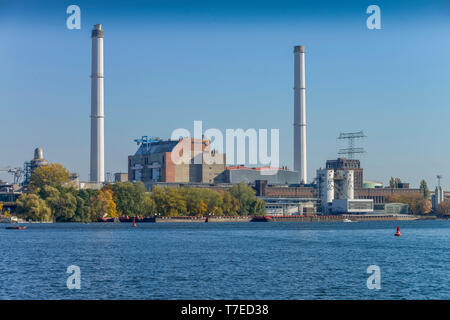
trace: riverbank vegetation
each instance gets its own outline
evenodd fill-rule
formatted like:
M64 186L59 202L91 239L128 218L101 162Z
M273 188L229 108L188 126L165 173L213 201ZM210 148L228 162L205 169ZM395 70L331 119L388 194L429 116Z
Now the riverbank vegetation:
M198 188L184 187L180 188L160 187L155 187L151 193L147 193L143 183L122 182L113 184L106 184L101 190L83 189L79 190L71 181L69 171L58 164L50 164L46 166L37 168L32 174L29 187L29 192L21 195L17 201L17 214L21 217L38 221L81 222L97 221L100 217L116 218L120 216L151 216L155 215L168 216L247 215L260 215L265 214L265 202L257 198L253 189L245 184L237 184L226 191L207 188Z

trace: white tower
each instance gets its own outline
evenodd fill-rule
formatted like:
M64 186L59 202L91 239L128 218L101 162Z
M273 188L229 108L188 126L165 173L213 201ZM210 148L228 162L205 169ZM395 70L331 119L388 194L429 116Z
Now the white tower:
M354 171L352 170L348 170L344 171L344 188L343 186L344 192L344 199L353 200L354 198Z
M92 32L92 62L91 85L91 143L90 166L90 180L93 182L105 182L104 175L104 86L103 63L103 32L101 24L96 24Z
M306 133L306 117L305 72L305 50L304 46L295 46L294 49L294 171L299 172L300 183L306 183L307 181Z

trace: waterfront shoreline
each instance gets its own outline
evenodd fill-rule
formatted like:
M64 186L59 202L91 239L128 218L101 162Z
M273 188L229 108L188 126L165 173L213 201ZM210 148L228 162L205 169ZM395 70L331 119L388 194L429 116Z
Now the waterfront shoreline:
M270 217L269 222L346 222L377 221L403 221L426 220L449 220L443 217L433 216L407 215L350 215L331 215L291 216L272 216L268 215L265 217ZM230 217L224 216L211 216L207 217L185 216L163 217L160 216L146 217L145 220L136 219L136 223L234 223L255 222L251 220L256 216L234 216ZM84 224L89 223L132 223L132 219L129 221L121 221L118 219L111 219L107 221L81 222L67 222L37 221L24 221L16 222L0 221L0 224L12 224L10 223L29 224L78 223Z

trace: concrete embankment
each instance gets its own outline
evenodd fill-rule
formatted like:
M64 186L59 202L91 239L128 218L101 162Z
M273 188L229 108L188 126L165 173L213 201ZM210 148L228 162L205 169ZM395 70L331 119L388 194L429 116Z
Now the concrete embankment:
M205 217L154 217L154 221L152 221L150 222L161 223L205 223Z
M411 215L379 214L370 214L364 215L348 214L346 215L321 215L299 216L271 216L267 221L282 222L341 222L345 220L349 220L354 222L359 221L380 221L403 220L434 219L437 217L427 216L429 217ZM136 218L136 223L148 222L153 223L202 223L209 222L207 223L249 222L255 217L251 216L210 216L206 217L186 216L175 216L171 217L153 216L155 217L140 218ZM121 218L113 222L132 222L132 218ZM103 222L112 222L114 221L100 221Z
M211 216L209 217L155 217L153 222L158 223L203 223L208 222L212 223L221 222L249 222L252 217L248 216Z
M251 222L249 221L253 218L250 216L215 216L213 217L208 217L208 222Z
M306 216L272 216L272 221L287 222L289 221L294 222L342 222L343 220L360 221L379 221L402 220L416 220L420 218L418 216L408 215L359 215L353 214L355 215L328 215Z

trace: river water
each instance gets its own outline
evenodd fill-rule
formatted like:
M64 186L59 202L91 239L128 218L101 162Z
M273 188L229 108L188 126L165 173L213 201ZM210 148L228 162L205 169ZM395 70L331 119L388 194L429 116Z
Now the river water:
M0 225L0 299L450 299L450 221L392 221L345 223L302 222L236 223L141 223L136 229L125 223L57 224L29 224L27 230L5 230L5 225ZM371 264L380 267L380 289L367 289L367 269ZM80 289L68 289L66 283L70 274L65 272L70 264L80 267ZM402 237L393 237L397 226L401 227Z

